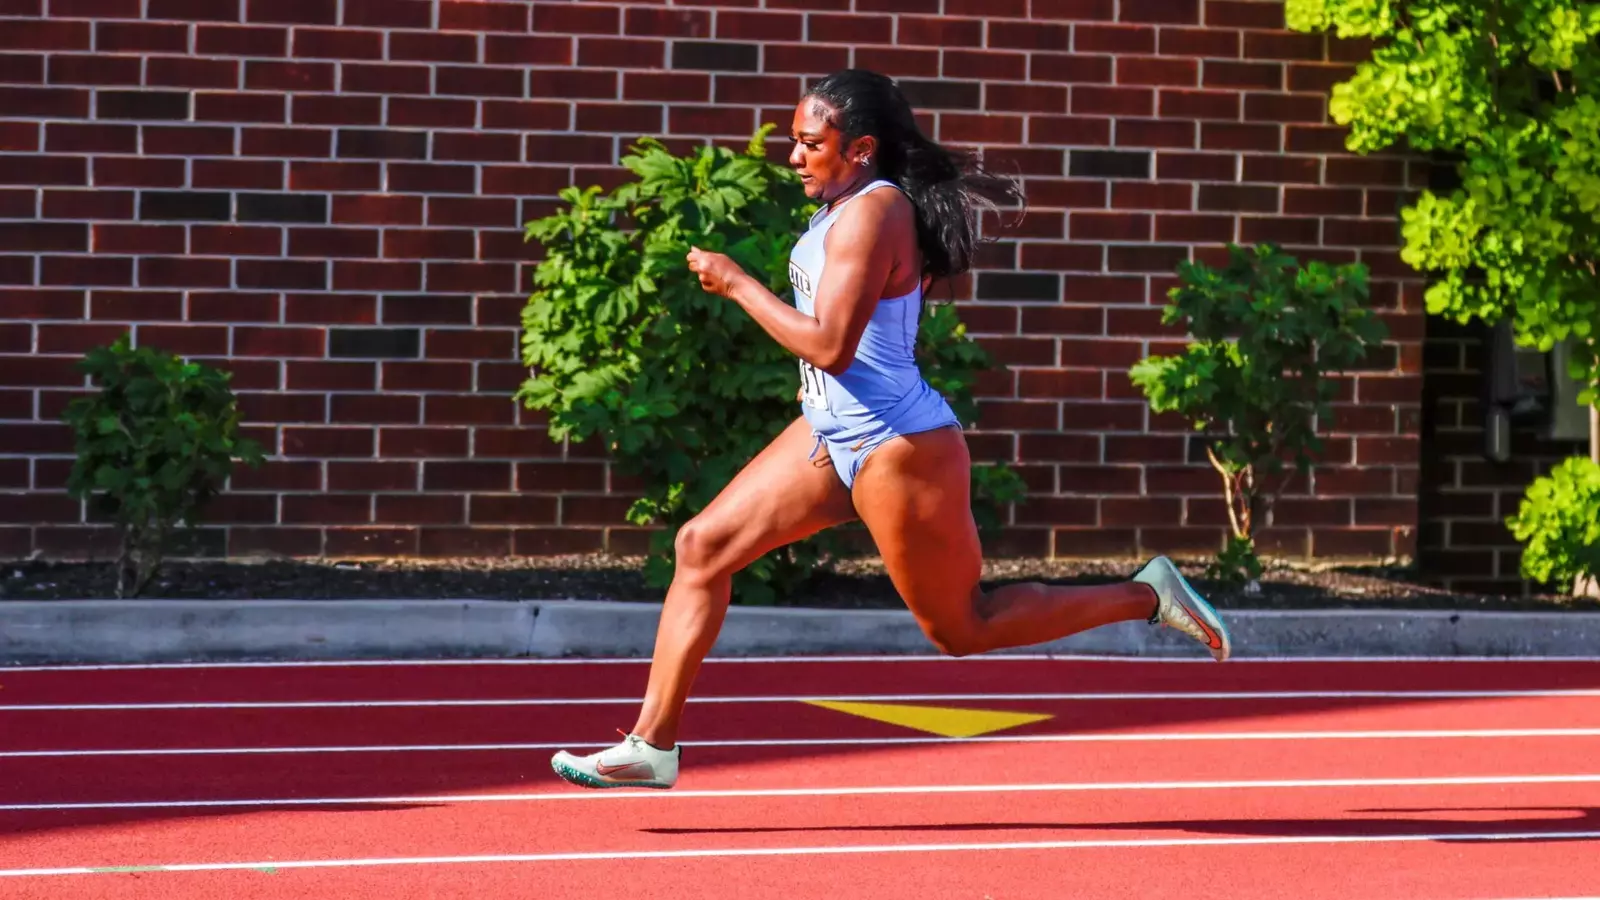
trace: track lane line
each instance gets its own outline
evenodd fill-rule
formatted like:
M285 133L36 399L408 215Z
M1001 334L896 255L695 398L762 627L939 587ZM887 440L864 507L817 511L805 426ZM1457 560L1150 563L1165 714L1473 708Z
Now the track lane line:
M1600 774L1556 775L1450 776L1427 777L1143 782L1082 782L1062 783L891 786L866 786L827 788L721 789L655 791L631 790L537 792L526 793L411 795L324 798L286 798L18 804L0 805L0 812L157 809L162 808L253 808L356 805L390 805L631 800L665 801L678 799L816 797L890 795L911 795L1213 790L1524 785L1547 784L1600 784Z
M1352 844L1498 842L1567 840L1576 841L1600 840L1600 831L1538 831L1530 832L1422 833L1396 835L1280 836L1222 838L1115 839L1024 842L863 845L754 848L716 848L681 850L482 855L306 860L280 860L256 862L139 864L108 866L19 869L0 869L0 877L43 877L91 874L346 868L407 865L455 865L479 863L524 863L744 857L768 857L1018 850L1288 845L1307 844Z
M935 737L770 739L694 741L685 746L708 747L871 746L996 743L1108 743L1131 742L1357 740L1415 739L1600 737L1600 728L1406 730L1386 731L1159 733L1118 733L1023 735L987 735L971 737ZM611 747L615 742L586 741L482 744L453 744L180 748L0 751L0 758L291 754L312 753L459 752L579 749Z
M881 702L1104 701L1359 699L1488 699L1600 697L1600 688L1590 689L1338 691L1110 692L810 695L713 695L688 698L692 704L741 704L827 702ZM640 697L606 697L602 698L503 698L481 699L311 701L240 701L0 705L0 712L130 711L264 709L338 709L440 707L526 707L602 705L637 705Z
M650 657L601 657L597 658L533 658L328 660L300 660L31 665L21 666L0 665L0 672L69 672L243 668L269 668L505 666L650 665ZM933 654L913 655L879 655L706 657L705 665L730 665L808 663L937 663L963 665L1017 661L1037 661L1133 663L1216 664L1208 657L1164 657L1081 654L1015 654L995 653L956 658ZM1600 663L1600 655L1542 656L1415 656L1355 656L1231 657L1227 665L1356 663L1363 664L1441 662L1530 664L1535 663Z

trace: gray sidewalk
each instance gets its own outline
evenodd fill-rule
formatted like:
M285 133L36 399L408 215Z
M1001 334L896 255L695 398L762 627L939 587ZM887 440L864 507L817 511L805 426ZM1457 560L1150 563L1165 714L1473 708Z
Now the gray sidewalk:
M320 601L88 600L0 602L0 665L214 661L649 656L660 605L586 601L384 600ZM1600 613L1555 613L1350 610L1304 611L1224 610L1238 657L1600 657ZM906 611L732 608L712 654L723 656L937 654ZM1205 658L1204 650L1173 631L1128 622L1015 651L1164 658Z

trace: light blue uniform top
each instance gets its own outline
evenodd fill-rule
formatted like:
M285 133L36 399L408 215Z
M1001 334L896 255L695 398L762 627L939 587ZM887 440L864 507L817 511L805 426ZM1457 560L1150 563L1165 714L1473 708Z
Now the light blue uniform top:
M875 448L891 438L960 423L948 404L923 378L914 356L923 298L921 284L902 297L880 299L862 335L852 363L844 373L834 376L800 360L803 414L821 443L827 445L833 464L847 487L851 488L865 458ZM881 187L899 188L891 181L875 180L833 210L819 210L791 252L790 278L798 311L814 316L814 292L821 283L826 261L825 242L828 232L851 201Z

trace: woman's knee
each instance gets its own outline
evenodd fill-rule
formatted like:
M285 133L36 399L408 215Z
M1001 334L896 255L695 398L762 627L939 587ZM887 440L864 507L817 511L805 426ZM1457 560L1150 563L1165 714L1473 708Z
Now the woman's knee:
M686 571L710 577L728 573L720 571L727 557L733 531L714 519L701 515L693 518L679 529L674 542L676 565L680 572Z
M981 653L986 649L983 645L980 625L975 621L950 620L938 622L923 622L923 631L932 644L944 655L957 658Z

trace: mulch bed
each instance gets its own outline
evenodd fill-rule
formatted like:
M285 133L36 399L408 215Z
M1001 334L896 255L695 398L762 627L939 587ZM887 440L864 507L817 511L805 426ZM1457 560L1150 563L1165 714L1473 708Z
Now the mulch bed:
M150 598L227 599L601 599L660 603L665 591L646 584L638 558L588 555L538 558L356 561L174 561L167 564L143 596ZM1600 600L1537 594L1525 596L1451 592L1425 583L1411 569L1350 566L1311 567L1276 565L1263 577L1259 594L1224 588L1205 580L1201 562L1182 565L1194 586L1220 607L1238 609L1304 609L1349 608L1477 610L1600 611ZM0 563L0 600L114 598L114 578L108 564L32 562ZM876 558L842 561L835 572L820 574L807 587L783 599L783 606L835 608L899 608L903 606ZM1126 579L1139 563L1126 560L1085 561L1081 560L1004 559L985 562L984 585L1036 580L1054 584L1093 584Z

